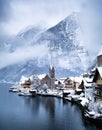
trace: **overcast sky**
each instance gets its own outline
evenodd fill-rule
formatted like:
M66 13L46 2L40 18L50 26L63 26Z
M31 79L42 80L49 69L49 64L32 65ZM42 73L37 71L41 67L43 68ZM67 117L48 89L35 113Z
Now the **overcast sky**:
M81 20L80 20L83 27L82 28L82 29L85 33L85 35L88 34L88 36L92 34L95 32L94 41L96 42L100 42L100 35L98 35L102 33L102 26L101 28L102 20L102 7L101 9L102 4L102 0L0 0L0 27L2 31L0 31L0 34L7 34L11 35L16 34L27 26L36 24L39 25L39 24L43 25L47 27L50 27L56 24L63 19L73 12L75 11L83 13L82 14ZM97 34L97 38L96 36Z
M73 12L80 12L80 24L82 33L80 33L79 37L78 35L80 42L81 40L85 47L93 53L95 53L100 47L100 43L102 43L102 0L0 0L0 38L9 35L14 35L18 33L21 30L30 25L42 25L48 27L46 28L51 27L55 25L60 21L69 15Z
M79 2L83 0L0 0L0 20L1 26L3 30L2 34L3 33L15 34L17 33L23 28L29 25L40 24L45 25L48 27L50 27L56 24L61 20L66 17L74 11L79 11L82 3L83 2Z

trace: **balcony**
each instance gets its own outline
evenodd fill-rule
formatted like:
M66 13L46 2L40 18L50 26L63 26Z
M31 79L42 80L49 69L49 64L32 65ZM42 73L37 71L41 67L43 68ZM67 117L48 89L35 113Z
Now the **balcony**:
M95 89L99 89L102 90L102 85L95 85Z

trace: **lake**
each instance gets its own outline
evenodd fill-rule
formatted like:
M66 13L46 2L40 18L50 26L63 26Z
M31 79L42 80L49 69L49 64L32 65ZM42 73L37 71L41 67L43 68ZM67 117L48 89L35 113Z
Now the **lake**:
M91 123L86 122L82 117L82 113L79 107L76 105L64 100L59 98L49 97L38 96L32 97L28 97L18 96L17 93L13 93L8 91L8 88L11 87L11 84L0 84L0 130L101 130L101 128Z

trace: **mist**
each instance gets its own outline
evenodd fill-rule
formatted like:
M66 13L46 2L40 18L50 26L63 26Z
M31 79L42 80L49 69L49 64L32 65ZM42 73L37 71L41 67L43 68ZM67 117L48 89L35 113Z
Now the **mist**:
M80 39L79 37L80 40L86 48L87 48L91 55L97 55L97 54L99 51L101 46L102 40L101 36L102 32L102 7L101 9L102 1L100 0L89 0L91 1L86 0L86 1L82 7L80 12L81 14L80 18L81 34L79 35Z
M39 25L46 26L46 28L49 28L55 25L73 12L80 12L79 25L80 23L80 32L76 35L78 35L78 39L82 45L86 47L92 57L97 55L99 51L100 47L100 45L102 42L101 34L102 34L102 7L101 9L102 1L100 0L62 0L46 0L48 1L42 0L0 0L0 27L2 31L0 31L0 44L3 44L2 40L3 41L8 38L8 37L13 35L17 35L21 30L30 25ZM34 48L30 47L19 49L10 54L9 52L0 53L0 68L2 68L8 65L15 64L18 62L25 61L32 58L40 58L38 49L39 50L40 48L42 55L43 53L45 57L47 53L48 55L48 47L46 46L35 46ZM66 67L65 64L64 67Z
M36 45L32 47L33 46L25 47L25 46L21 48L16 49L14 52L10 53L8 52L0 53L0 55L2 58L0 60L0 68L6 67L6 66L14 64L19 64L24 61L24 62L28 60L36 58L37 59L43 58L47 56L49 50L48 49L47 44L43 45Z

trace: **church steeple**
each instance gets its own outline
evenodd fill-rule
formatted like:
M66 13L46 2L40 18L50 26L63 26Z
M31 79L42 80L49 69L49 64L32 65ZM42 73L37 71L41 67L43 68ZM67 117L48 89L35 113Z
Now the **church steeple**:
M49 76L51 80L51 88L54 88L55 86L55 71L54 67L51 67L50 65L49 70Z
M49 75L51 78L55 78L55 70L53 66L52 66L50 67L49 68Z

